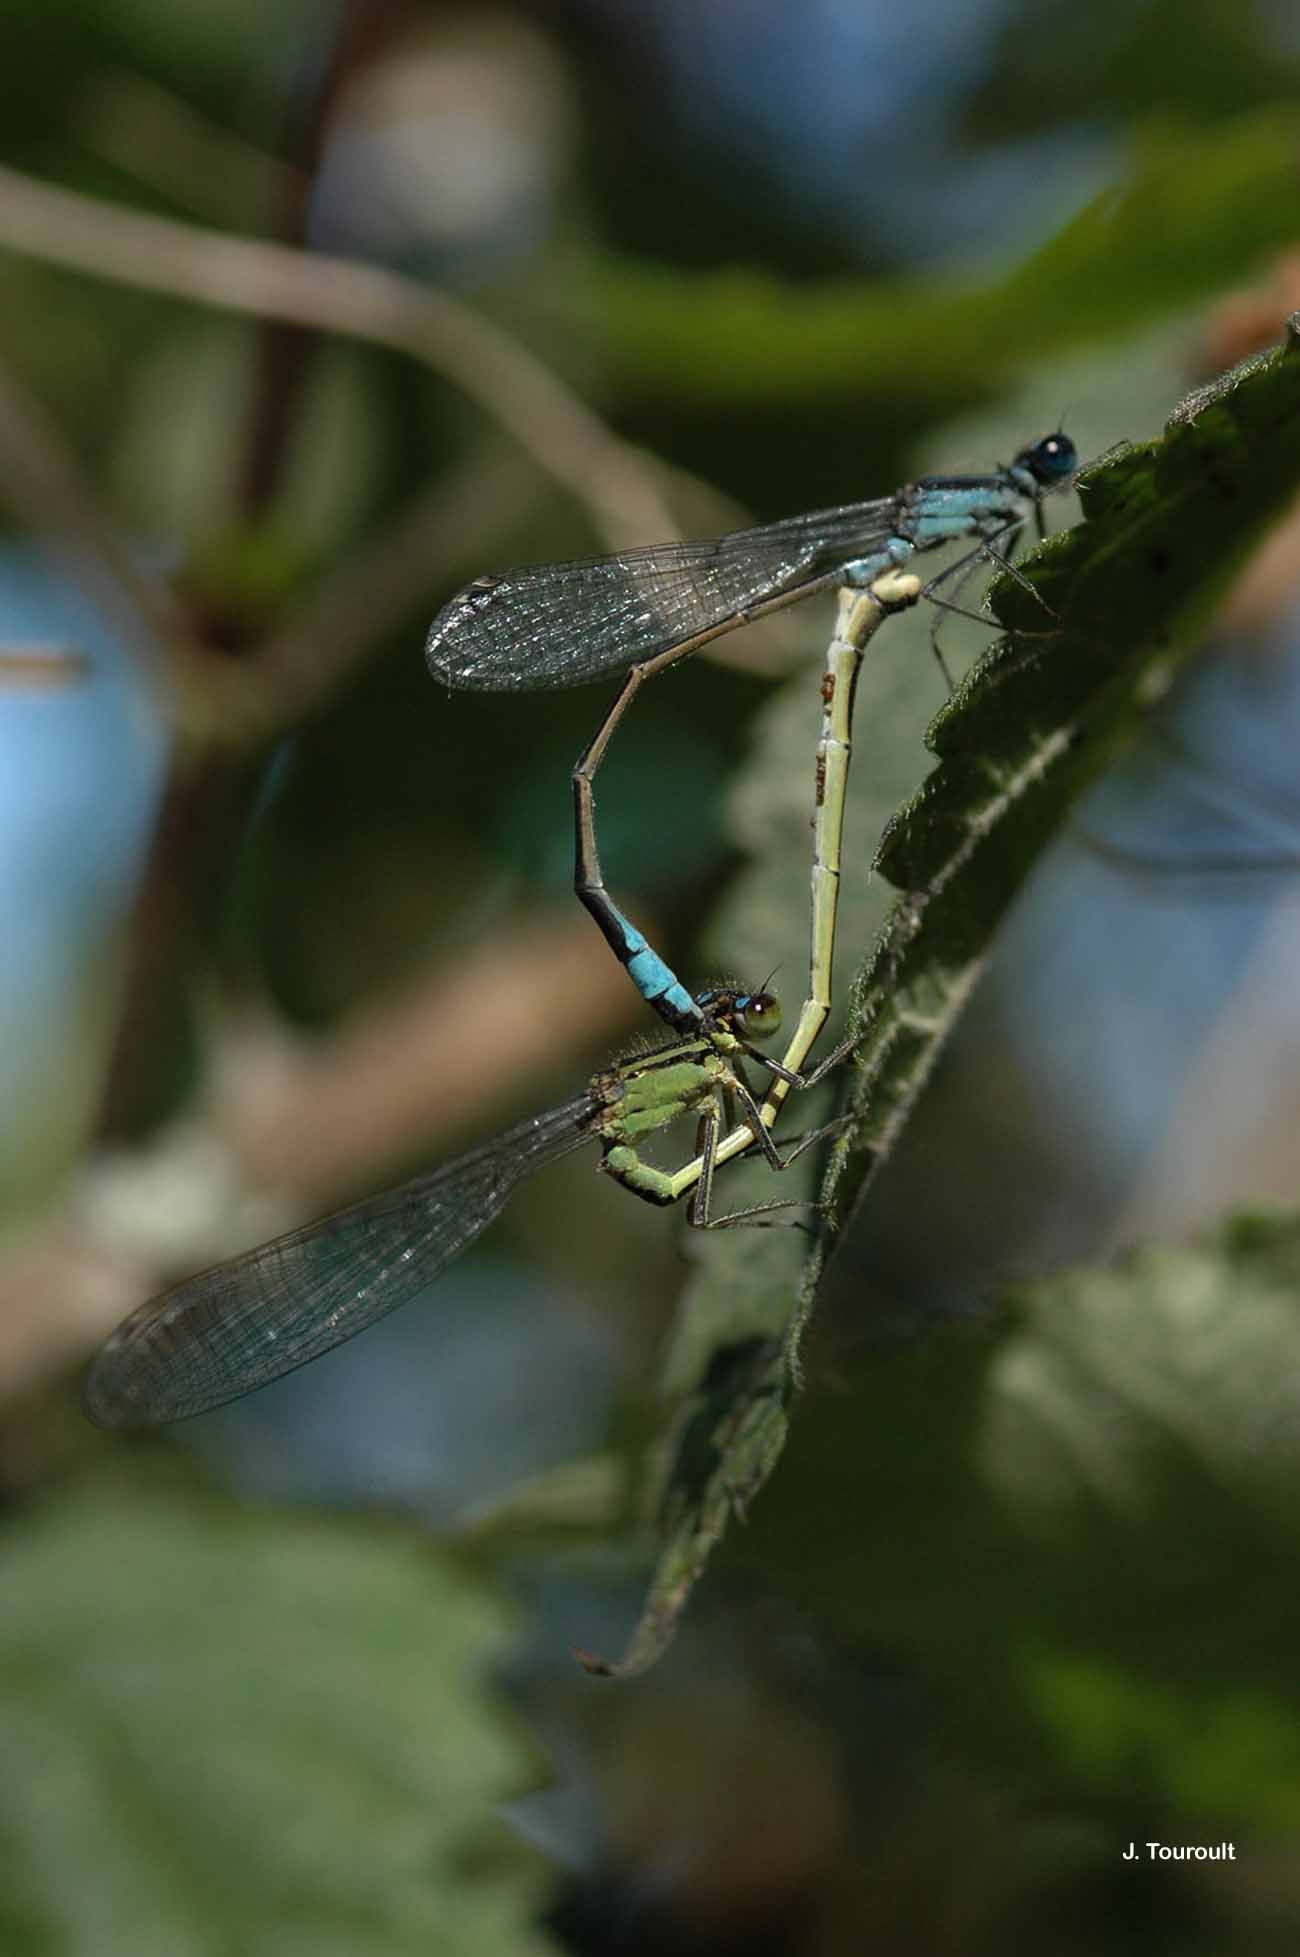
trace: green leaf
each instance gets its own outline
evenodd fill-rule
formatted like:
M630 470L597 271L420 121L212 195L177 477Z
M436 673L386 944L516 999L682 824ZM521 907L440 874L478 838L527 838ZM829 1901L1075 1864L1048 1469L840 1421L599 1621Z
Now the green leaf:
M530 1765L487 1697L489 1668L503 1641L501 1618L483 1594L439 1564L426 1544L399 1528L256 1515L193 1497L120 1488L70 1494L10 1524L0 1535L0 1943L7 1953L192 1954L262 1950L316 1957L443 1952L541 1954L552 1946L528 1926L532 1882L492 1810L526 1782ZM491 1861L471 1875L468 1858Z
M1183 1498L1201 1515L1212 1500L1249 1506L1277 1532L1300 1528L1300 1373L1292 1362L1300 1339L1300 1227L1294 1218L1246 1216L1197 1246L1154 1246L1131 1254L1111 1268L1063 1273L1012 1295L1025 1317L1024 1332L995 1360L990 1382L992 1405L980 1449L986 1472L1030 1528L1039 1529L1063 1510L1096 1513L1157 1529L1190 1516ZM1200 1626L1189 1655L1196 1666L1204 1650L1205 1626ZM1173 1484L1158 1470L1158 1452L1173 1462Z
M1021 582L1003 576L990 593L994 611L1010 632L977 665L934 723L928 738L941 763L886 829L876 861L904 893L855 985L855 1122L839 1146L825 1195L839 1230L890 1147L976 977L1001 917L1074 802L1138 728L1144 707L1166 690L1241 561L1263 530L1285 510L1300 483L1300 337L1294 320L1285 347L1246 363L1179 406L1161 440L1101 459L1080 480L1085 523L1040 547ZM1061 625L1044 636L1044 611Z
M969 1744L1071 1802L1104 1799L1122 1818L1116 1832L1181 1838L1156 1820L1181 1814L1190 1839L1293 1829L1300 1821L1300 1688L1295 1665L1300 1609L1293 1573L1300 1546L1300 1217L1243 1217L1195 1244L1143 1248L1103 1270L1079 1269L1016 1290L993 1325L954 1327L921 1346L865 1353L793 1428L788 1458L742 1540L746 1556L795 1592L839 1640L883 1646L921 1673Z
M1242 366L1177 409L1162 440L1112 455L1088 470L1081 485L1086 522L1052 539L990 595L1008 634L975 666L928 735L940 765L888 827L877 862L902 891L855 985L854 1022L860 1035L849 1130L836 1145L826 1188L828 1227L803 1279L803 1307L791 1313L800 1239L773 1246L773 1234L741 1233L712 1256L690 1292L672 1374L678 1388L700 1380L712 1446L679 1449L668 1473L667 1538L632 1655L643 1666L662 1648L730 1508L748 1503L780 1455L804 1326L821 1275L866 1185L889 1151L978 972L1003 913L1074 802L1138 725L1143 706L1164 690L1242 557L1300 485L1300 342L1294 329L1285 347ZM793 881L772 883L774 916L807 918L805 828L800 897ZM752 1340L765 1340L763 1361L721 1371L736 1389L720 1398L714 1382L727 1352L752 1353ZM904 709L918 662L883 662ZM832 1257L826 1276L841 1296L855 1282L851 1266ZM891 749L872 732L871 769ZM862 912L846 915L843 942L862 927Z

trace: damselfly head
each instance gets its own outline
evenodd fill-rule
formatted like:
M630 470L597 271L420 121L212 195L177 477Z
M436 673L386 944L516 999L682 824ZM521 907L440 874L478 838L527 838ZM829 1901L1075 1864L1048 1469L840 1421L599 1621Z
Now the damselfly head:
M763 1040L772 1037L779 1030L782 1020L781 1003L774 993L764 990L749 992L728 986L713 988L697 995L697 1003L705 1012L710 1020L743 1038Z
M1078 470L1079 460L1075 444L1063 431L1056 431L1028 446L1017 455L1014 467L1027 470L1043 490L1065 486Z
M737 1030L748 1037L764 1040L776 1034L782 1024L782 1007L775 994L765 991L737 995L735 1006Z

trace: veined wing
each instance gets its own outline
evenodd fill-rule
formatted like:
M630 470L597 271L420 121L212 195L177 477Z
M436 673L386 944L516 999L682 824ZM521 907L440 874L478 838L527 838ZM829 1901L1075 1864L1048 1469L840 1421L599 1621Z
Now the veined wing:
M684 652L746 621L747 614L786 603L832 580L838 565L870 553L892 533L899 504L893 497L798 516L702 542L666 544L509 572L469 584L436 616L425 644L430 673L451 686L487 690L559 688L617 672L677 646Z
M1159 719L1145 727L1141 745L1092 797L1088 813L1071 824L1071 834L1089 854L1142 882L1154 900L1256 902L1262 879L1293 876L1300 867L1300 801L1287 771L1291 764L1283 718L1270 727L1248 719L1234 732L1254 769L1238 778L1205 749L1205 729L1200 742ZM1230 741L1234 730L1230 716L1216 735L1220 741Z
M586 1094L510 1130L437 1170L315 1221L180 1283L136 1310L111 1334L92 1363L82 1394L85 1411L98 1426L115 1428L149 1425L185 1418L231 1401L295 1369L347 1340L411 1299L461 1253L501 1211L513 1187L535 1169L584 1142L593 1098Z

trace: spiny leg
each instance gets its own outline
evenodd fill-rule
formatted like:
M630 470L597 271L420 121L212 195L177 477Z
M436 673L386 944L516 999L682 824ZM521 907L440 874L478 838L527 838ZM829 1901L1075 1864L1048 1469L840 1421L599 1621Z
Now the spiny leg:
M935 616L930 633L930 647L950 692L954 690L952 679L938 641L940 615L963 617L988 629L990 620L987 614L978 613L937 595L941 586L956 577L955 593L959 594L980 564L987 564L1008 576L1030 595L1058 626L1059 618L1034 584L1018 568L1012 559L1024 530L1024 519L1018 518L994 531L973 550L946 567L924 587L921 595L933 605ZM1042 535L1041 509L1038 513L1039 530ZM1001 551L996 547L1001 543L1006 545ZM1021 636L1036 636L1022 631Z
M1010 539L1006 552L998 552L991 544L986 547L986 557L997 571L1005 574L1031 596L1039 607L1053 623L1051 629L1034 633L1022 627L1015 628L1019 637L1057 637L1061 628L1061 615L1049 604L1037 586L1023 574L1013 561L1011 553L1023 532L1022 525Z
M756 1204L715 1217L711 1212L714 1175L723 1120L720 1095L701 1115L697 1133L697 1157L701 1169L690 1195L687 1211L687 1223L697 1229L721 1229L741 1226L778 1227L769 1221L776 1212L818 1207L808 1199L780 1199ZM776 1148L761 1119L760 1112L747 1090L741 1090L738 1097L746 1108L749 1118L766 1141L765 1154L773 1170L785 1170L811 1147L844 1124L842 1118L799 1138L783 1156ZM782 1217L782 1223L794 1227L808 1227L801 1219ZM736 1094L738 1083L733 1081L728 1091Z
M699 1228L721 1227L781 1210L808 1207L802 1199L760 1204L717 1218L711 1214L713 1180L723 1131L746 1135L746 1146L759 1148L773 1171L785 1170L809 1148L843 1126L842 1117L799 1137L783 1153L772 1137L753 1092L735 1066L701 1039L666 1049L661 1064L649 1065L626 1078L623 1093L605 1096L608 1124L596 1130L603 1142L602 1170L639 1198L663 1208L689 1194L688 1222ZM692 1109L699 1111L696 1158L687 1172L662 1170L639 1155L639 1138L655 1133ZM734 1128L738 1113L744 1117L747 1128Z
M950 696L955 690L953 680L939 643L939 632L943 616L955 616L967 619L989 630L990 620L986 614L975 612L950 599L942 598L937 595L943 585L955 579L954 592L958 597L980 565L991 563L1006 570L1028 588L1033 589L1011 563L1011 556L1023 527L1023 519L1018 517L993 531L973 550L964 554L942 570L924 586L921 595L934 606L929 635L931 653L940 669ZM996 545L1006 539L1006 554L997 552Z

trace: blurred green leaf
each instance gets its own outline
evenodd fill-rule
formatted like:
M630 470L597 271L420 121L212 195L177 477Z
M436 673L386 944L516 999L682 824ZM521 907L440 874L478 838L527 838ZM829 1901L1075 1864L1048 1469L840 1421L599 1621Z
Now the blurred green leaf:
M530 1765L488 1697L488 1673L504 1629L495 1607L402 1529L250 1514L209 1500L121 1488L73 1492L14 1522L0 1534L0 1757L0 1945L15 1957L24 1952L206 1954L218 1949L286 1953L541 1953L552 1946L529 1928L532 1879L493 1818L494 1804L523 1785Z
M1136 1785L1146 1814L1162 1809L1188 1815L1213 1842L1213 1824L1221 1821L1288 1833L1300 1826L1300 1727L1294 1702L1218 1681L1217 1688L1198 1692L1180 1680L1175 1686L1146 1674L1131 1676L1115 1667L1049 1654L1029 1658L1022 1673L1043 1719L1080 1779L1121 1799Z
M1286 1831L1300 1823L1300 1608L1292 1575L1300 1529L1300 1219L1242 1218L1197 1245L1147 1248L1104 1270L1076 1270L1016 1291L995 1328L950 1327L923 1347L865 1353L794 1427L788 1458L743 1540L744 1554L786 1579L839 1636L910 1654L968 1735L1079 1799L1105 1799L1127 1839L1175 1812L1200 1840L1227 1830Z
M1020 0L1000 16L998 50L966 108L966 130L987 139L1022 141L1032 133L1054 131L1075 118L1093 121L1103 100L1109 114L1148 114L1152 103L1152 76L1159 74L1159 100L1183 114L1205 120L1294 93L1296 78L1293 50L1274 30L1266 10L1224 7L1219 0L1150 0L1138 9L1125 0L1102 0L1082 11L1069 0Z
M1300 1336L1300 1231L1293 1220L1246 1217L1200 1247L1153 1247L1131 1255L1115 1268L1067 1273L1041 1282L1025 1295L1026 1332L995 1361L991 1379L992 1413L980 1448L989 1476L1027 1524L1036 1530L1066 1509L1156 1528L1204 1512L1209 1501L1248 1505L1262 1516L1276 1506L1275 1526L1286 1535L1300 1524L1300 1376L1289 1362ZM1184 1505L1193 1471L1203 1481L1190 1508ZM1194 1668L1204 1645L1199 1632L1191 1655ZM1161 1470L1162 1455L1173 1469L1168 1479Z
M700 276L610 260L584 266L566 282L568 329L598 343L608 389L622 399L648 397L718 408L763 402L929 400L946 409L981 398L1037 357L1152 325L1160 315L1199 304L1295 238L1299 182L1293 109L1288 103L1211 128L1148 127L1124 181L1092 202L1043 247L1009 273L960 283L932 278L780 284L765 274L737 269Z
M323 562L358 530L378 495L384 458L376 399L364 367L350 349L327 345L304 356L305 381L285 447L276 495L251 517L242 508L237 481L242 457L229 435L246 418L255 372L256 340L242 323L187 314L168 335L138 353L124 400L119 386L109 479L130 519L146 534L166 535L188 564L187 577L225 605L243 605L258 619L303 581L304 565Z
M789 1392L799 1375L799 1344L824 1263L872 1174L887 1155L976 976L1001 917L1071 805L1138 724L1143 703L1163 690L1245 551L1294 494L1300 475L1300 337L1293 331L1285 347L1242 366L1182 405L1162 441L1119 453L1089 469L1082 485L1086 523L1051 539L1026 564L1040 597L1006 577L992 591L994 607L1010 634L982 658L930 729L940 765L886 831L878 861L903 892L857 983L854 1012L860 1034L850 1128L837 1144L825 1190L828 1226L804 1276L804 1308L789 1316L798 1239L773 1252L756 1232L728 1247L687 1299L690 1333L675 1362L676 1380L714 1381L724 1356L766 1339L762 1362L726 1372L730 1391L709 1390L711 1451L679 1451L669 1475L667 1539L632 1655L640 1666L660 1649L732 1507L744 1507L769 1474L783 1443ZM832 1260L825 1276L833 1296L851 1307L856 1276L850 1262ZM800 860L806 916L807 834ZM790 881L780 902L794 909L796 888ZM1060 618L1060 627L1044 634L1043 616Z
M1028 1636L1023 1673L1026 1696L1079 1776L1114 1791L1140 1783L1145 1798L1206 1816L1231 1815L1261 1829L1300 1827L1300 1695L1293 1663L1300 1627L1289 1570L1300 1543L1300 1230L1292 1218L1247 1217L1197 1247L1156 1247L1131 1256L1115 1269L1063 1274L1023 1295L1024 1329L994 1360L976 1456L982 1479L1057 1568L1047 1573L1033 1550L1051 1628ZM1124 1569L1122 1608L1101 1591Z

